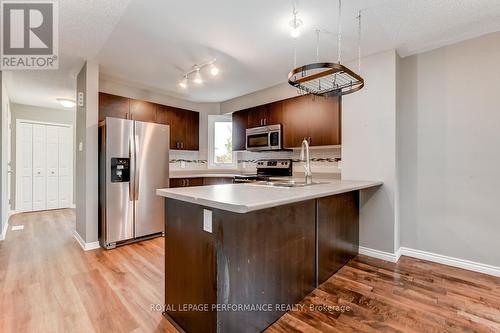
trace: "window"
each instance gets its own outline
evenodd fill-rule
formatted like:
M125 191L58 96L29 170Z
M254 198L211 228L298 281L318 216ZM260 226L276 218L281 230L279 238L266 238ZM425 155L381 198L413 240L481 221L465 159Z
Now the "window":
M232 117L229 115L208 115L208 151L209 167L216 168L237 168L236 154L232 150Z

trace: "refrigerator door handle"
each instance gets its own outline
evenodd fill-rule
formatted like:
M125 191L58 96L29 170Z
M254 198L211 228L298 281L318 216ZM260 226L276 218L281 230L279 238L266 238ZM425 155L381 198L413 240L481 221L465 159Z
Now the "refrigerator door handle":
M130 171L130 175L132 176L129 181L129 201L134 201L134 197L135 197L134 193L135 179L135 162L134 145L132 137L132 133L130 136L129 134L129 155Z
M140 175L140 169L138 161L139 151L139 137L138 135L134 135L134 142L135 154L134 158L135 178L135 192L134 199L136 202L139 198Z

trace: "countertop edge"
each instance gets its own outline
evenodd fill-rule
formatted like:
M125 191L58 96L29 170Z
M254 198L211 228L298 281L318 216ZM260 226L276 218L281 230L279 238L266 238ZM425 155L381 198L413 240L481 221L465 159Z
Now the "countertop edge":
M310 200L359 190L375 187L383 185L383 181L363 181L368 183L349 187L337 189L333 189L330 191L323 191L319 193L314 193L306 194L300 197L280 199L260 204L251 204L247 205L228 203L194 197L191 195L185 195L178 193L170 193L165 191L169 189L157 189L156 194L163 197L187 202L212 208L239 213L247 213L253 211L284 205L290 204L302 201ZM226 186L224 185L210 185L213 186Z

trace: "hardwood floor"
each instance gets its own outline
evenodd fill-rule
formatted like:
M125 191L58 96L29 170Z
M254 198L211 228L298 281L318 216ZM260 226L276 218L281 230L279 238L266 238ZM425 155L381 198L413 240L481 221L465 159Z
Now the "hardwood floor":
M402 256L397 264L359 255L303 300L300 304L304 306L286 314L265 331L269 333L286 332L465 332L500 332L500 278ZM344 312L336 307L344 306ZM315 311L309 311L310 307L314 307Z
M25 225L22 231L8 231L6 239L0 243L0 332L177 332L159 312L152 311L151 304L163 304L163 259L164 243L162 237L109 251L99 250L83 252L70 231L74 228L74 213L71 209L46 212L21 214L11 217L10 225ZM303 300L299 305L304 306L286 314L268 329L269 333L286 332L500 332L500 278L405 257L395 264L359 255ZM338 308L344 306L344 313Z
M73 237L72 232L75 223L73 210L56 210L39 213L29 213L14 215L10 220L10 224L6 239L0 243L0 332L138 332L177 332L160 313L151 310L151 304L163 304L164 240L159 238L107 251L101 249L84 252ZM25 225L23 231L11 231L11 225Z

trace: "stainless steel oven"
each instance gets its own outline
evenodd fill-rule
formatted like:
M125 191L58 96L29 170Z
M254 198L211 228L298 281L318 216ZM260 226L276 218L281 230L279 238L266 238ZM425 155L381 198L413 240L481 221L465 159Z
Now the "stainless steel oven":
M250 128L246 130L246 150L251 151L261 151L282 150L282 128L280 123L275 125L265 126L260 127Z

